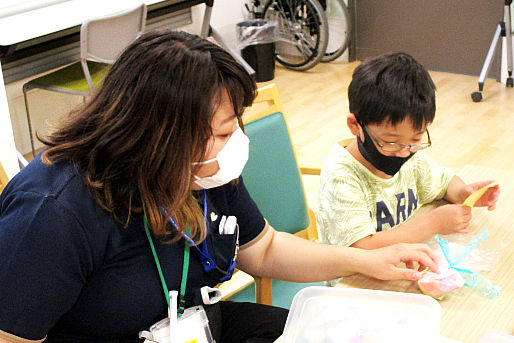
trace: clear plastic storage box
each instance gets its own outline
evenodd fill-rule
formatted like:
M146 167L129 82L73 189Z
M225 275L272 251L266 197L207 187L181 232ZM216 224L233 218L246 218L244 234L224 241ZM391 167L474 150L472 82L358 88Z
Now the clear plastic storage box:
M285 327L281 342L286 343L317 343L346 342L353 343L384 342L437 342L439 338L441 315L441 307L437 301L427 295L362 289L338 288L314 286L305 288L298 292L293 300L291 308Z

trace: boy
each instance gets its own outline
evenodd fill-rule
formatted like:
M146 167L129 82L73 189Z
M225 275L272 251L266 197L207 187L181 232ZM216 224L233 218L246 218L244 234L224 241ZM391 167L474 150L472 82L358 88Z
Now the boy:
M374 249L402 242L410 243L421 242L434 235L469 232L468 225L471 219L471 208L459 205L474 191L493 181L484 181L467 185L448 169L439 166L421 151L431 145L428 126L433 121L435 113L435 86L427 71L409 55L402 53L394 53L380 56L364 62L355 69L348 92L350 113L347 118L347 125L356 137L346 146L336 144L324 164L321 174L317 219L323 242L367 249ZM453 203L439 207L429 213L412 220L406 221L420 205L443 198ZM475 205L494 209L499 193L499 186L489 189Z

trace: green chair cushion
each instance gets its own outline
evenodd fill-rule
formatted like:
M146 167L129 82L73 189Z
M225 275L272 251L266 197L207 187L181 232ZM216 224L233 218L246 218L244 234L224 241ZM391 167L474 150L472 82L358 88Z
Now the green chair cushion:
M285 121L282 113L278 112L254 121L245 125L245 132L250 139L250 148L249 159L242 174L246 185L252 197L267 220L277 230L295 233L308 227L309 221L302 182L294 152Z
M27 83L31 88L41 88L60 92L79 93L84 93L85 96L89 93L89 88L80 62L76 62L68 66L32 80ZM90 61L87 61L88 66L94 86L97 87L101 84L111 65L102 63Z

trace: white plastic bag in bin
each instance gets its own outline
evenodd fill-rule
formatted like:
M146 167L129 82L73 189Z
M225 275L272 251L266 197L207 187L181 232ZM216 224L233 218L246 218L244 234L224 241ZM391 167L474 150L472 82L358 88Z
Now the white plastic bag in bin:
M238 43L238 49L241 50L248 46L253 45L261 44L272 43L276 41L278 36L278 27L276 21L269 21L262 19L257 19L253 20L250 20L238 23L236 26L236 31Z

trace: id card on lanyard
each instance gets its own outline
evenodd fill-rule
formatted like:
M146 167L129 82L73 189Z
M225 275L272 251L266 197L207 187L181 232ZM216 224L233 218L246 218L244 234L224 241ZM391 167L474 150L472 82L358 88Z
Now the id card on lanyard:
M215 343L210 331L207 316L202 306L195 306L185 310L183 315L179 318L171 316L160 321L151 326L148 331L143 331L139 332L139 339L145 339L143 343Z
M145 342L174 343L209 343L214 342L208 324L208 319L202 306L196 306L185 310L185 294L189 267L190 247L190 228L186 225L186 241L184 244L184 257L182 275L180 290L180 297L177 291L169 291L162 270L148 226L146 216L143 218L145 231L151 248L168 307L168 317L158 322L150 327L150 331L144 331L140 332L140 338L145 338ZM204 192L204 218L206 224L207 206L205 189ZM177 230L179 229L172 217L171 222Z

